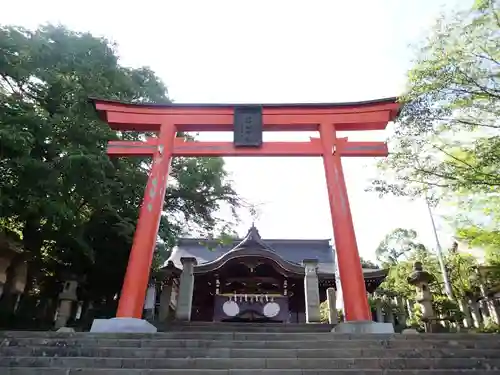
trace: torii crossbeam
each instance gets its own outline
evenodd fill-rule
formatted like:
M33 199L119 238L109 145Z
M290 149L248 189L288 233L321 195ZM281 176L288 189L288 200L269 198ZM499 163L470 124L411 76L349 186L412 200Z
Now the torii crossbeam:
M140 212L117 312L118 317L141 318L163 204L171 159L175 156L193 157L214 156L319 156L323 158L340 278L343 291L345 316L347 321L368 321L372 319L368 303L341 161L341 157L384 157L389 153L384 142L351 142L344 138L337 138L337 131L383 130L397 116L399 106L396 97L365 102L324 104L274 104L252 105L208 104L132 104L92 98L95 107L112 129L122 131L154 132L157 136L148 138L143 142L109 141L107 155L120 157L145 156L152 157L153 161ZM262 142L262 131L319 131L320 138L312 138L307 142ZM176 137L176 132L233 131L235 135L235 142L206 142L188 141Z
M205 142L187 141L181 138L176 138L173 147L173 156L197 157L206 156L309 156L322 156L323 151L321 142L319 138L313 138L308 142L264 142L260 148L236 148L232 142ZM122 157L127 156L153 156L158 146L158 138L149 138L144 142L120 141L109 141L107 153L111 156L118 156ZM387 145L382 142L348 142L347 138L338 138L337 149L342 156L370 156L374 157L379 156L387 156L388 152Z

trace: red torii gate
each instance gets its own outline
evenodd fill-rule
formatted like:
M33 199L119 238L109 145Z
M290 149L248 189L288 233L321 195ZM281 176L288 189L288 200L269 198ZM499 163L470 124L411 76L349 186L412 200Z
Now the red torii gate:
M341 157L387 156L388 152L386 144L382 142L350 142L345 138L337 138L336 131L384 130L389 122L395 119L399 110L396 97L378 100L352 103L318 104L269 104L257 105L203 104L133 104L107 100L92 99L95 108L112 129L122 131L154 132L158 136L148 138L143 142L121 141L109 141L107 153L111 156L151 156L153 161L140 212L117 312L117 317L130 318L141 318L168 178L171 159L175 156L323 156L339 272L343 291L345 316L347 321L368 321L372 319L368 303L341 161ZM206 142L188 141L176 137L176 132L211 131L235 131L236 110L243 108L258 108L260 118L253 117L253 121L259 122L257 131L319 131L320 138L312 138L307 142L267 142L256 144L251 142L241 147L231 142Z

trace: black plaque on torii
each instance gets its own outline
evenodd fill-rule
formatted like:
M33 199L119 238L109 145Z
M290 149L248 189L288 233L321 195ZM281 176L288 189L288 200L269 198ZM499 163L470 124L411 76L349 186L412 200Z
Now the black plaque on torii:
M233 133L234 137L233 142L235 147L261 147L263 142L263 125L262 106L256 105L246 105L244 106L236 106L234 109L234 128Z

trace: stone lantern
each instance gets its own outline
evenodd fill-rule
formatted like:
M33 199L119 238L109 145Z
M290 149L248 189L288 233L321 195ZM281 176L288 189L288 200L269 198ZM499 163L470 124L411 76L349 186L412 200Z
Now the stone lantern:
M434 281L434 276L428 272L423 269L421 262L414 262L414 269L412 273L408 278L408 282L416 287L416 302L420 305L422 312L422 319L424 322L428 322L434 318L435 318L433 309L432 304L432 294L429 287L430 282Z
M159 293L159 304L158 313L154 316L160 323L165 323L174 319L174 314L172 314L172 308L175 310L177 300L177 296L179 284L179 279L182 271L175 266L173 262L169 260L157 271L153 275L152 279L156 285L156 289Z
M66 280L64 284L63 289L59 295L59 305L55 322L55 328L58 329L66 326L68 320L72 317L74 304L78 301L77 291L78 287L79 281L74 275L69 275L64 279Z

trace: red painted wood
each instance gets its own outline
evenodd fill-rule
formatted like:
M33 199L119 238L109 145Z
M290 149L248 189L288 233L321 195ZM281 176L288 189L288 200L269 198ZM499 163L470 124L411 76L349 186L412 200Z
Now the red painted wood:
M342 157L383 157L388 156L388 148L386 142L368 142L348 141L348 138L337 138L334 140L336 143L336 147ZM323 147L321 142L321 138L311 138L311 142L321 145L321 155L323 155Z
M176 130L174 125L167 123L162 126L159 136L157 146L145 191L140 211L124 281L117 312L117 317L128 317L141 318L152 261L157 239L157 235L166 189Z
M319 138L313 138L308 142L265 142L261 148L235 148L232 142L199 142L187 141L177 138L174 144L173 155L187 157L216 156L252 156L257 157L290 156L304 157L319 156L323 156L323 149ZM337 145L338 149L342 156L347 157L380 157L388 155L387 145L382 142L349 142L345 139L339 139ZM108 155L121 157L128 156L136 156L143 157L152 156L156 150L156 142L152 141L148 142L110 141L107 150Z
M214 105L212 104L169 104L165 105L149 104L133 104L99 99L92 100L97 111L104 112L120 112L150 114L171 115L195 114L203 116L211 114L232 114L234 107L241 104ZM366 102L346 103L339 105L335 103L331 104L326 104L320 103L316 105L304 104L305 105L289 104L278 105L274 104L267 105L262 104L264 114L319 114L348 113L369 112L381 110L388 110L398 112L399 106L396 99Z
M340 154L335 152L332 156L332 149L336 142L334 126L330 124L321 124L320 131L320 136L323 148L323 158L329 201L339 273L343 293L345 317L347 321L370 321L372 318L367 298L366 290L355 234L343 172Z
M368 130L384 130L391 116L391 111L376 111L369 112L338 114L306 114L302 115L286 114L263 114L263 130L268 131L317 131L320 123L337 123L337 129L343 131ZM118 112L107 112L108 123L114 130L150 132L159 130L160 124L166 121L172 121L177 127L179 131L189 132L202 131L233 131L233 114L211 114L201 115L195 114L171 115L149 114Z
M134 141L108 141L107 154L111 156L116 156L120 157L127 156L153 156L157 150L158 138L149 138L146 142Z

